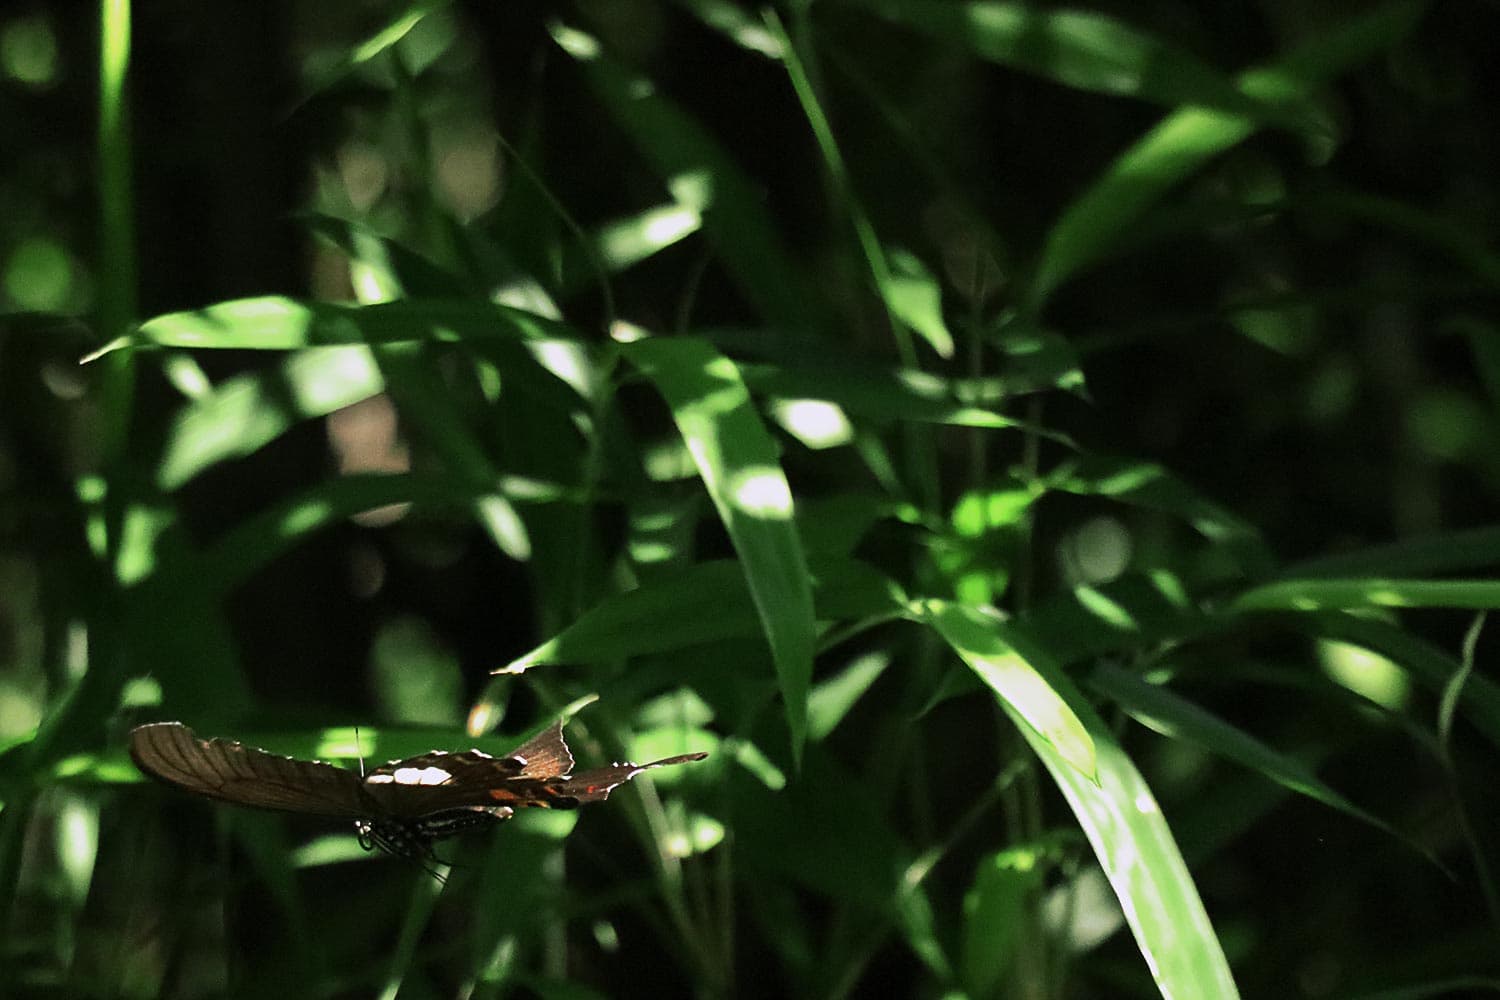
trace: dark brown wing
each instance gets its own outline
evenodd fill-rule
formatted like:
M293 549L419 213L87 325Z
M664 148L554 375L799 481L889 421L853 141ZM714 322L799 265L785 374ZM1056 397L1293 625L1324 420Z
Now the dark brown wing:
M563 720L559 718L553 725L508 754L508 759L519 761L521 765L520 774L528 777L539 778L549 778L567 775L574 767L574 759L563 737Z
M360 775L329 764L283 757L224 739L202 740L181 723L168 722L139 726L130 733L130 754L139 769L152 777L192 793L227 802L270 809L348 819L367 817L377 813L377 804L366 795Z
M709 755L705 752L696 752L662 759L645 764L618 763L603 767L585 770L568 778L561 791L581 804L606 799L612 790L640 773L654 768L702 760Z
M396 817L416 817L438 811L464 807L504 805L551 805L560 793L552 788L573 767L573 759L562 734L562 720L557 722L504 757L496 758L477 750L454 753L435 751L388 763L370 771L364 779L367 793L379 804L385 814Z
M582 803L606 799L610 791L635 775L651 768L703 759L707 753L686 754L641 765L626 763L595 769L568 777L574 761L562 734L561 720L501 759L473 750L457 753L436 751L389 763L372 770L365 778L365 792L381 806L382 814L400 818L413 818L444 810L481 806L575 808Z

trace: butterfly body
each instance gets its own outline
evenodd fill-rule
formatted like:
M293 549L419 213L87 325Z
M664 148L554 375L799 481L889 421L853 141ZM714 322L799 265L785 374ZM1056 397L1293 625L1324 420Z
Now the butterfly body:
M130 754L140 771L189 792L234 804L353 820L360 845L420 861L433 859L433 843L465 831L493 825L511 817L517 808L536 807L570 809L607 798L611 790L647 769L703 759L707 753L690 753L643 764L619 763L571 774L574 762L563 736L561 720L506 756L497 758L477 750L454 753L435 751L381 765L364 775L325 763L284 757L225 739L201 739L179 722L156 723L138 727L130 733Z
M509 818L514 813L510 808L463 807L442 811L414 819L363 819L355 821L355 831L360 844L366 851L378 848L390 854L420 862L433 860L433 846L436 842L473 830L490 827Z

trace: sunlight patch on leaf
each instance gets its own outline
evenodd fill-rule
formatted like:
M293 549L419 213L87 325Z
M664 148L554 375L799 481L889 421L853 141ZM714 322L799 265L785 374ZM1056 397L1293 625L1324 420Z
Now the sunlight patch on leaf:
M1402 711L1411 700L1411 683L1404 670L1392 660L1363 647L1337 640L1321 639L1317 641L1316 654L1323 673L1336 683L1391 711Z
M778 448L762 420L735 363L704 340L694 337L655 337L626 346L623 354L650 379L671 409L676 425L740 560L755 611L768 640L786 714L794 759L799 759L806 732L806 705L812 670L813 640L813 594L806 557L794 522L792 494L780 466Z
M741 7L727 0L684 0L687 9L706 24L722 33L740 47L774 59L782 56L784 50L778 39Z
M779 468L757 467L747 467L739 470L732 476L729 485L729 493L737 507L752 517L764 520L790 520L792 513L792 495L784 475Z
M642 465L648 477L654 482L676 482L692 478L698 474L693 454L679 436L643 446Z
M733 746L733 758L771 791L779 791L786 787L787 780L784 772L779 768L755 745L747 741L736 741Z
M772 417L789 433L810 449L819 450L848 444L854 437L854 428L844 410L835 403L813 399L778 399L770 403Z
M602 53L602 48L596 37L555 21L549 25L549 32L558 46L575 58L585 62L598 58Z
M1073 594L1082 606L1092 614L1115 628L1130 632L1137 632L1141 629L1135 618L1125 606L1111 598L1095 587L1086 585L1074 587Z
M885 287L886 301L895 315L927 341L929 345L940 357L951 358L954 350L953 338L943 318L941 288L938 282L920 259L908 251L894 249L887 252L891 271Z
M706 170L688 170L677 174L667 179L666 185L675 200L701 214L713 206L715 193L715 182L712 173Z
M81 906L87 897L93 877L99 842L99 806L94 802L72 793L64 793L53 817L56 854L66 894L74 906Z
M643 703L635 713L635 722L639 727L672 730L688 726L700 728L709 724L716 717L713 708L693 689L684 687ZM637 754L643 757L661 757L689 751L684 749L654 747L643 749L637 744Z
M479 498L475 502L475 511L479 520L501 551L514 560L524 562L530 559L532 550L529 536L525 524L514 507L506 497L496 492Z
M998 989L1013 966L1015 954L1024 939L1029 921L1027 910L1043 885L1043 853L1036 848L1028 846L999 851L983 859L963 900L963 931L961 973L969 997L1004 995Z
M871 651L855 658L839 672L815 685L810 694L808 716L809 739L815 742L823 739L836 728L856 703L870 688L891 662L890 654L883 651Z
M956 533L963 538L977 538L997 528L1011 527L1018 524L1024 514L1041 495L1041 488L1030 485L1020 485L1015 487L966 492L955 504L950 519Z
M980 678L1067 762L1090 780L1097 780L1094 744L1082 722L1028 661L1003 640L997 629L997 622L972 608L940 601L928 601L916 609L920 618L933 626Z
M162 702L162 690L160 682L150 675L130 678L121 689L120 702L122 708L138 708L159 706Z
M324 498L310 498L295 504L286 511L281 521L280 532L284 537L295 537L315 529L328 521L332 513L332 505Z
M616 320L610 325L609 336L617 343L626 344L635 343L646 339L651 335L643 328L626 320Z
M1462 580L1417 580L1372 578L1338 579L1319 579L1280 580L1250 589L1235 600L1233 606L1238 612L1287 610L1308 611L1378 607L1405 608L1455 608L1482 610L1500 607L1500 582Z
M357 839L345 833L322 835L295 848L292 853L292 865L296 868L315 868L333 864L370 860L370 853L361 848Z
M702 224L701 212L692 204L663 205L646 211L632 218L612 223L602 228L594 239L599 255L610 270L619 270L645 259L665 248L677 243L698 230Z
M584 346L576 341L553 339L527 341L526 347L541 366L574 389L584 399L593 398L593 367Z
M120 544L116 562L116 576L121 583L127 586L138 583L152 574L156 567L158 541L175 521L175 515L167 507L154 507L143 504L132 504L125 511L121 527Z

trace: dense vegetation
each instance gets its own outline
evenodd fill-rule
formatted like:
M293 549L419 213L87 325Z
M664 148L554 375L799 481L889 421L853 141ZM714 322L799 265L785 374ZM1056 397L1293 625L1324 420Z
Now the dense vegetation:
M1497 434L1500 153L1488 68L1500 54L1500 17L1483 5L1132 2L1075 7L950 0L307 3L239 4L12 4L0 21L0 785L1 993L28 996L841 996L1012 997L1445 996L1500 989L1493 797L1500 710L1483 610L1500 605ZM344 824L215 805L142 781L123 751L132 725L165 718L288 755L362 765L439 748L505 751L562 713L581 764L710 750L707 762L661 770L581 813L529 810L493 833L444 845L446 881L360 848Z

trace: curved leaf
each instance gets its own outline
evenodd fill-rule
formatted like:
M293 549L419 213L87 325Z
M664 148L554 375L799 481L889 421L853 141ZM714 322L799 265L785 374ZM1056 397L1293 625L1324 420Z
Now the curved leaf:
M979 646L984 659L1008 658L1012 672L1023 666L1062 703L1092 744L1095 767L1088 775L1004 696L998 701L1050 773L1082 827L1108 879L1160 992L1165 998L1235 998L1239 995L1224 955L1186 865L1151 790L1101 717L1039 645L1014 624L1004 624L972 614L965 615L954 647L963 655L961 644Z

